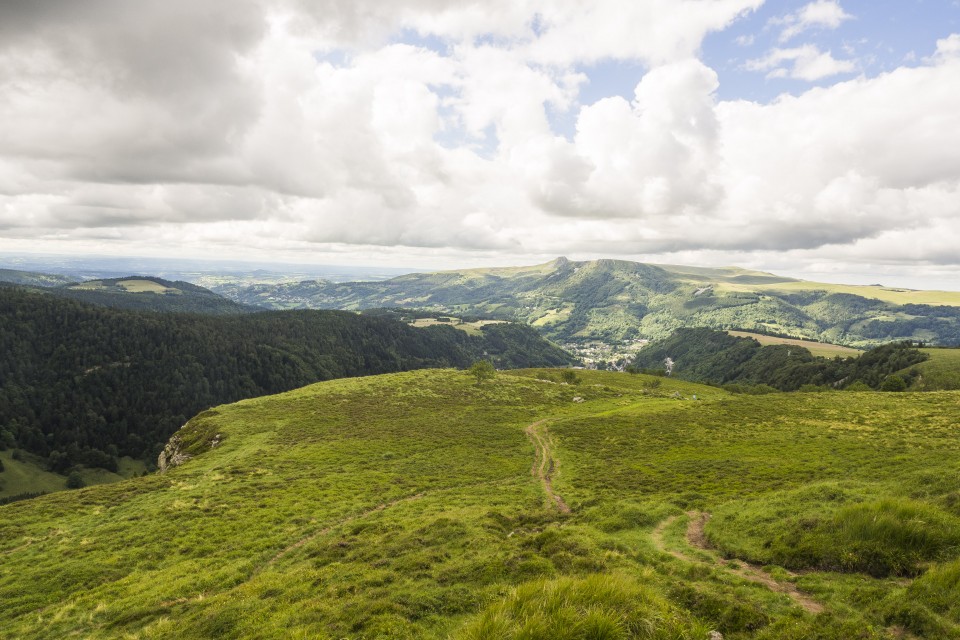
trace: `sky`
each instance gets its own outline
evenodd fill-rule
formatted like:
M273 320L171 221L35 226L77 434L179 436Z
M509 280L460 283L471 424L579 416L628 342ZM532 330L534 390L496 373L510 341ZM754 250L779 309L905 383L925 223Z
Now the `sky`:
M817 280L960 290L960 1L956 0L459 0L167 0L158 4L119 0L7 0L0 5L0 253L34 252L394 266L431 269L538 263L563 255L575 259L610 258L708 266L737 265Z

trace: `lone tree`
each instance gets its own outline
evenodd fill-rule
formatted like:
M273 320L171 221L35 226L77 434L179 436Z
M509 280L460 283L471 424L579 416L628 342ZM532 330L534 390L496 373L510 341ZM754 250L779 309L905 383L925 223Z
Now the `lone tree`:
M473 363L468 370L471 375L476 378L476 384L479 385L485 380L492 379L495 374L495 370L492 364L486 360L478 360Z

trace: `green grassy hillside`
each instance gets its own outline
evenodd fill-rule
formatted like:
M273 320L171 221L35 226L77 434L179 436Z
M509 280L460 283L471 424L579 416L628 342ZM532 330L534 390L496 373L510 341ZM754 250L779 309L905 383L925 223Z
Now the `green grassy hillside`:
M914 380L912 388L919 391L936 390L960 390L960 349L932 348L920 349L929 356L928 360L909 368L902 372L907 377Z
M960 570L960 444L956 437L957 393L898 394L862 393L739 395L669 379L600 372L566 373L536 370L502 373L478 386L466 372L432 370L329 382L205 411L178 433L175 449L193 458L162 474L47 496L0 507L0 635L12 638L313 638L706 639L712 630L730 639L958 638L960 634L957 581Z
M732 267L718 269L646 264L609 259L579 262L561 259L529 267L466 270L406 275L380 282L333 283L323 281L219 287L217 291L239 302L273 308L341 308L413 307L450 313L514 319L533 325L550 338L562 342L600 340L611 344L640 338L655 339L666 337L677 328L694 326L788 334L795 337L851 346L864 346L908 338L942 344L960 344L960 292L922 292L876 286L849 286L808 282Z

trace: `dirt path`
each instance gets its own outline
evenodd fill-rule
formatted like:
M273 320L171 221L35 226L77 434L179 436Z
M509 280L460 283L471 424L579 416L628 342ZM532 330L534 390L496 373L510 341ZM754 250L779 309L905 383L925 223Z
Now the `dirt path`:
M559 495L554 492L552 481L552 477L556 464L551 455L549 435L545 425L546 420L541 420L528 426L525 431L535 446L535 457L531 470L531 474L539 478L546 494L548 503L555 505L560 512L566 514L571 512L570 508Z
M824 610L823 605L799 591L793 583L776 580L759 566L739 559L733 562L716 555L706 539L704 528L709 518L709 514L691 511L686 514L689 519L686 535L686 540L691 547L710 553L713 558L713 562L723 567L732 573L746 580L760 584L773 591L785 594L810 613L817 614ZM678 559L693 563L703 563L704 561L667 547L664 540L664 532L676 520L677 516L671 516L657 525L651 535L655 547L660 551ZM788 571L788 575L792 578L797 575Z

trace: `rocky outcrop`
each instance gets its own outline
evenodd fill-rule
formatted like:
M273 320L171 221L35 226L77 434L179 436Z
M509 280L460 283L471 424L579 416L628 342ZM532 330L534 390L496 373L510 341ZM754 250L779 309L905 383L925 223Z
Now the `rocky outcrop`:
M187 453L183 449L183 442L179 435L175 434L170 439L158 457L157 465L160 472L165 472L167 469L179 466L193 457L193 456Z
M172 436L160 454L157 461L158 470L162 472L180 465L209 449L217 447L222 442L222 434L214 431L215 427L204 423L203 417L207 415L217 415L212 411L202 413L195 419L188 422L178 432Z

